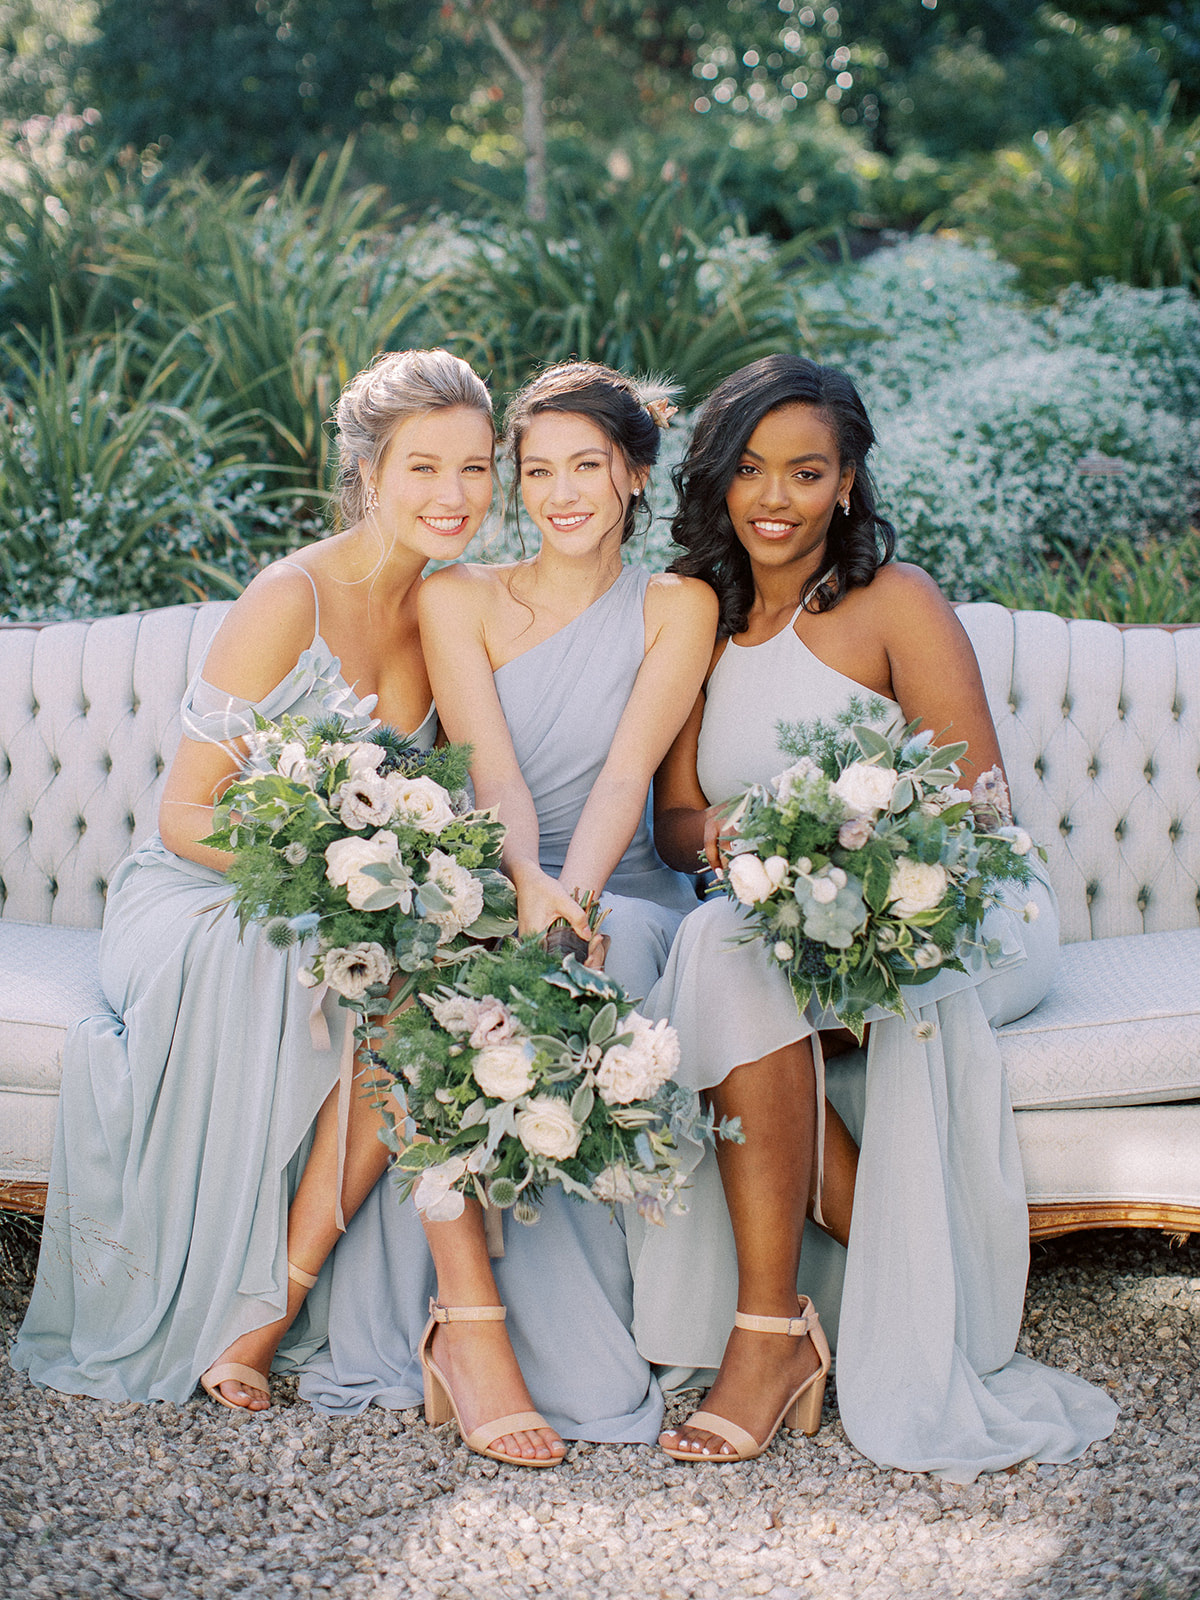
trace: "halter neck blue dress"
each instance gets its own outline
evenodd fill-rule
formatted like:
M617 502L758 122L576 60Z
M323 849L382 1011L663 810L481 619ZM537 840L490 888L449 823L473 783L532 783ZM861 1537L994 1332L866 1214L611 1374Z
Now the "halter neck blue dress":
M337 1079L346 1010L327 1002L331 1049L316 1049L309 1031L310 996L297 980L302 947L282 953L267 945L256 925L241 933L232 911L213 917L226 892L222 874L172 853L156 833L120 865L109 890L100 945L100 979L110 1009L79 1021L65 1042L57 1127L37 1283L11 1361L38 1382L61 1391L111 1400L187 1401L202 1374L238 1336L277 1319L286 1307L286 1214L307 1157L315 1117ZM256 712L267 719L339 709L365 727L375 698L358 701L321 633L318 608L312 642L283 681L255 704L213 687L198 669L182 706L183 731L191 740L226 743L254 729ZM281 1346L279 1365L293 1365L321 1343L329 1291L326 1271ZM432 706L413 738L428 749L437 730Z
M508 1312L508 1331L536 1407L563 1437L606 1442L652 1443L661 1427L662 1399L649 1365L632 1341L632 1287L623 1218L601 1205L580 1203L551 1188L544 1196L539 1223L527 1228L504 1216L505 1255L493 1263L497 1285ZM539 814L541 863L552 874L562 867L572 832L603 763L645 653L643 605L649 574L626 567L613 585L573 622L494 673L519 764ZM416 1352L436 1285L432 1262L414 1206L400 1203L386 1174L353 1220L334 1253L328 1348L307 1362L299 1392L322 1410L354 1414L372 1403L395 1409L418 1407L423 1397ZM645 996L657 978L685 912L697 905L692 882L658 860L644 816L604 895L611 946L605 969L636 996Z
M1057 914L1051 888L1039 880L1015 898L1037 904L1040 916L1028 925L1013 904L990 911L983 936L1000 940L1002 956L970 973L944 973L912 995L917 1003L906 1018L875 1012L867 1048L830 1062L826 1090L861 1146L849 1248L846 1252L810 1225L805 1233L797 1288L812 1297L837 1347L837 1398L842 1425L856 1447L877 1463L910 1470L934 1470L960 1482L1024 1459L1068 1461L1113 1429L1117 1409L1102 1390L1016 1354L1028 1261L1028 1223L1021 1163L1002 1065L991 1027L1031 1010L1046 990L1057 954ZM735 1068L810 1035L822 1018L798 1014L789 983L756 944L732 946L728 938L745 926L740 909L722 895L686 918L647 1010L670 1019L681 1033L681 1079L699 1090L719 1083ZM736 1304L737 1272L732 1233L715 1158L709 1150L695 1167L688 1213L660 1231L629 1223L639 1349L664 1368L667 1387L682 1386L720 1364ZM778 635L754 647L729 642L709 680L698 752L700 787L712 803L724 802L789 765L777 742L777 722L833 717L852 701L879 698L818 659L794 632L797 614ZM887 701L881 727L903 714Z

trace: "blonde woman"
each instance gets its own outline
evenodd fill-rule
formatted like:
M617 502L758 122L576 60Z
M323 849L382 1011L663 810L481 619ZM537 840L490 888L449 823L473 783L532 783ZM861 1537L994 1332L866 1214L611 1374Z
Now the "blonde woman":
M217 1402L249 1413L269 1406L268 1376L278 1350L296 1362L321 1341L328 1302L320 1271L338 1235L337 1075L346 1010L327 1003L331 1048L314 1045L308 992L296 981L301 952L272 950L255 927L240 935L235 917L205 915L221 896L225 858L199 841L212 831L212 805L236 770L240 736L253 729L255 711L271 719L357 705L429 746L437 724L418 630L417 599L425 566L460 556L487 512L492 490L493 428L488 390L464 362L437 350L387 354L349 383L337 406L342 531L277 562L257 576L226 617L184 699L182 740L166 782L158 832L121 865L110 889L101 943L101 978L110 1009L82 1021L68 1038L44 1238L36 1288L12 1360L40 1384L110 1400L187 1400L199 1379ZM355 1093L339 1196L349 1217L380 1176L387 1158L370 1101Z

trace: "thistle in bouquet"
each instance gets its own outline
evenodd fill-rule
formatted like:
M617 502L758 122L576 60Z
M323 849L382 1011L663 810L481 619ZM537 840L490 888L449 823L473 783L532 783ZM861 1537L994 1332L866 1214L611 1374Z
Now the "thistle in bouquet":
M880 732L887 711L882 701L854 698L838 718L779 725L779 746L794 762L768 784L752 786L731 809L725 892L748 909L750 925L744 940L763 939L772 960L786 971L801 1011L814 1001L862 1039L865 1012L874 1005L904 1015L906 990L924 984L944 969L965 971L964 957L974 948L996 956L999 946L979 939L982 920L1004 884L1027 885L1033 841L1012 825L1002 773L994 767L969 791L958 786L965 743L937 746L917 722Z
M226 876L240 923L264 923L267 942L283 950L306 938L315 941L300 980L313 987L324 983L363 1015L389 1010L388 985L401 973L400 996L416 987L424 971L465 958L480 940L510 933L515 926L515 896L499 867L504 829L492 814L471 809L466 787L470 750L465 745L421 750L382 725L356 726L356 719L330 714L313 719L289 716L273 723L261 718L246 739L243 766L214 809L214 832L204 842L232 854Z
M547 1184L557 1184L580 1201L635 1204L643 1217L660 1224L670 1210L682 1210L682 1141L716 1136L741 1137L734 1121L716 1126L694 1096L670 1081L680 1056L675 1030L640 1014L619 984L569 955L558 960L535 935L482 953L392 1021L379 1053L393 1074L406 1118L392 1126L389 1141L398 1156L393 1170L403 1199L412 1194L419 1210L433 1222L461 1216L467 1195L529 1223L537 1220L539 1200Z

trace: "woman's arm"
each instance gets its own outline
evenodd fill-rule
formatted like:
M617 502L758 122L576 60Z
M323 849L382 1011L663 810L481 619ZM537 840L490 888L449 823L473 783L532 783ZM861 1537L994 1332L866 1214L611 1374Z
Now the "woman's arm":
M204 668L205 681L241 700L258 701L281 681L312 639L314 615L312 589L302 574L275 566L258 575L228 613L212 643ZM178 856L221 871L228 866L228 854L197 843L213 831L212 808L239 767L237 746L202 742L183 737L169 770L159 810L159 830L165 846Z
M561 885L540 868L538 819L532 797L521 773L496 687L486 643L485 620L501 578L492 570L458 565L431 575L421 584L418 601L422 645L440 721L449 740L472 745L471 775L478 807L495 810L506 828L503 864L517 891L520 933L539 931L561 916L585 939L590 938L586 915Z
M647 649L603 766L576 825L560 880L568 889L601 890L630 843L644 809L651 780L693 706L711 656L717 621L717 599L710 587L699 580L666 575L653 579L647 591L645 614ZM685 870L695 871L694 861Z
M960 765L965 786L970 787L980 774L1003 763L979 668L970 640L953 610L931 578L919 569L905 564L882 568L868 590L875 606L890 665L893 695L908 720L919 718L922 727L931 731L937 743L965 741L969 748Z

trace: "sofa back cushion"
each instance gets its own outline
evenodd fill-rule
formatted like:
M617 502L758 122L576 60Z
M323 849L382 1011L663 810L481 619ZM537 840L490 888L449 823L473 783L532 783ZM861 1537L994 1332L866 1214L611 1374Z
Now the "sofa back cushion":
M958 611L976 650L1008 770L1018 818L1049 850L1049 870L1060 899L1064 941L1200 926L1200 629L1131 629L973 603ZM179 737L178 703L228 605L213 602L95 620L0 628L0 915L25 922L99 927L107 881L130 848L155 830L161 785Z
M0 628L0 916L21 921L79 927L100 926L108 878L130 848L154 832L162 782L179 738L179 706L188 682L229 605L210 602L100 619Z
M968 604L957 609L977 654L1010 780L1016 816L1049 851L1049 872L1059 897L1063 942L1200 927L1200 628L1120 628L1099 621L1065 620L1046 612L1011 612L996 604Z

